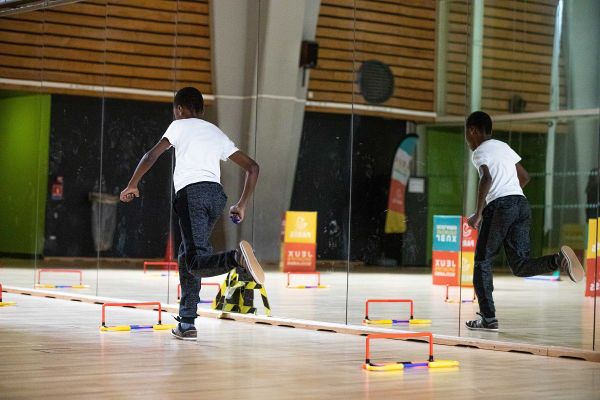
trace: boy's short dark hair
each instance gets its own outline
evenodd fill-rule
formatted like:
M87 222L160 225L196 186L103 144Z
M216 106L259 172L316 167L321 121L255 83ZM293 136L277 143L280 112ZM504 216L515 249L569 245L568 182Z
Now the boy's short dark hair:
M479 132L484 133L488 136L492 134L492 121L489 115L482 111L477 111L472 113L471 113L467 119L466 124L466 128L473 127Z
M184 87L177 92L174 99L174 106L181 106L202 115L204 106L203 101L203 96L199 90L193 87Z

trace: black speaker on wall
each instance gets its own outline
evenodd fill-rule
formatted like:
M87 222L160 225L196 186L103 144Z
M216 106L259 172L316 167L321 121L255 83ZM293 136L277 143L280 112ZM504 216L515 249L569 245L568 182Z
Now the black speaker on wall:
M303 68L314 68L317 66L318 54L318 49L319 47L317 42L311 41L302 41L301 48L300 61L299 66Z

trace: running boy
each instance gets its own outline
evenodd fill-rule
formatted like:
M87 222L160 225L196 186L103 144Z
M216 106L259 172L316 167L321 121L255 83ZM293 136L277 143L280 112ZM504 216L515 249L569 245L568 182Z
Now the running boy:
M248 242L241 241L240 251L236 250L213 254L209 240L211 233L227 202L227 197L220 183L220 161L232 160L245 171L245 181L241 199L229 209L230 218L238 224L244 220L247 203L255 188L259 172L258 164L235 146L233 142L216 126L199 118L203 113L203 98L201 92L192 87L185 87L176 93L173 105L174 120L158 143L142 157L128 185L120 194L121 201L128 202L139 196L138 184L142 177L154 164L160 155L172 146L175 148L176 165L173 177L174 187L176 192L173 207L179 219L182 241L178 254L179 274L182 294L179 307L178 326L171 332L176 338L184 340L196 340L197 332L194 324L197 313L201 278L224 274L235 268L243 281L253 280L260 284L264 282L264 274L254 255Z
M492 139L492 120L486 113L478 111L471 114L466 121L466 141L473 152L472 161L480 176L477 200L477 210L468 220L469 226L480 229L476 246L473 282L480 309L481 319L466 321L467 328L474 330L499 331L492 294L493 290L492 264L503 244L511 271L515 276L524 277L533 276L551 272L559 269L568 275L572 281L578 282L584 277L584 270L571 248L567 246L562 246L559 253L536 258L530 258L530 238L531 210L522 189L529 181L528 173L519 162L521 158L504 142Z

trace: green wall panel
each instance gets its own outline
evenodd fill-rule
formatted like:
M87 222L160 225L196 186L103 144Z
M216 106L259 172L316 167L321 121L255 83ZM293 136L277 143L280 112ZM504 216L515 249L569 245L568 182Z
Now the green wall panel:
M0 187L2 191L0 198L0 252L5 253L29 255L42 253L43 246L47 180L50 113L51 95L8 92L0 92Z

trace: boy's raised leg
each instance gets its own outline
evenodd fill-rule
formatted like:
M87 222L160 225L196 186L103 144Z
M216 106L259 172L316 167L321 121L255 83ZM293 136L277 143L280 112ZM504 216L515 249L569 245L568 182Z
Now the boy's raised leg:
M585 276L585 272L579 260L573 250L568 246L562 246L559 255L559 263L561 272L566 273L573 282L578 282L582 280Z
M239 245L243 260L241 264L251 275L255 282L262 285L265 279L264 271L258 261L249 242L242 240Z

